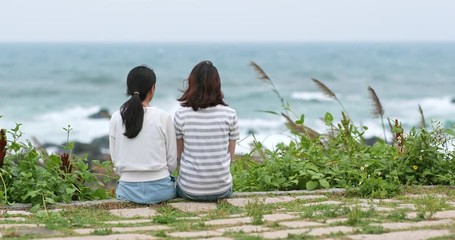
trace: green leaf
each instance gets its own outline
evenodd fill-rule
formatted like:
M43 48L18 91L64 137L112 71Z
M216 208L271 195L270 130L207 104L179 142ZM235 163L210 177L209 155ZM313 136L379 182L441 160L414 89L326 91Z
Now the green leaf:
M65 191L66 193L71 195L72 194L77 190L74 188L66 188Z
M318 181L311 181L313 180L309 181L306 183L306 189L309 190L313 190L317 188L319 184Z
M327 126L331 126L333 121L334 120L333 115L328 112L327 111L324 117L324 121Z
M296 120L295 123L301 125L305 124L304 123L304 120L305 118L303 113L300 118L301 119Z
M329 182L327 180L323 179L319 179L319 184L324 188L329 188L330 186Z
M455 137L455 131L452 129L445 129L445 132L450 135Z
M51 198L47 197L46 196L45 201L47 204L54 204L55 202L55 200Z

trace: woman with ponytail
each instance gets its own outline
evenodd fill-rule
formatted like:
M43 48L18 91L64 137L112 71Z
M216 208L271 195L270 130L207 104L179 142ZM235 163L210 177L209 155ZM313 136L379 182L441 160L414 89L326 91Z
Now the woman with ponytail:
M131 97L112 116L110 122L109 139L111 157L115 171L120 177L116 191L117 199L142 204L153 204L168 200L176 197L174 182L171 174L175 169L177 164L176 157L176 138L172 119L169 113L155 107L151 107L150 103L154 96L156 79L155 72L146 66L139 66L132 69L127 75L127 95Z

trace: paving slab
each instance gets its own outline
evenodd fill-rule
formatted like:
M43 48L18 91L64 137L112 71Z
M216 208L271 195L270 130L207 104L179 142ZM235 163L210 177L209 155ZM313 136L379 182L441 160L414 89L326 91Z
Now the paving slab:
M44 225L36 224L22 224L16 223L12 223L10 224L0 224L0 228L4 229L19 228L32 228L41 227Z
M435 198L447 198L448 196L444 194L405 194L404 196L406 197L415 199L422 198L430 197Z
M300 228L311 227L315 227L324 226L324 224L323 223L307 221L287 221L285 222L279 222L279 225L289 228Z
M396 207L399 209L407 209L415 211L416 209L416 208L414 204L400 204Z
M406 218L409 219L413 219L417 218L417 214L418 216L417 212L407 212L406 214Z
M202 237L207 237L222 236L223 234L223 232L217 231L197 231L193 232L175 232L169 233L166 235L173 237L187 238Z
M266 204L281 203L295 201L296 199L295 197L285 196L278 196L276 197L267 197L264 202Z
M108 211L113 215L118 216L124 218L149 218L154 216L158 214L157 213L156 210L152 208L147 207L145 208L135 208L117 209L113 209Z
M235 225L240 224L251 223L252 221L251 217L244 217L242 218L230 218L224 219L210 220L205 222L206 225Z
M401 203L402 201L394 199L358 199L358 201L365 203L372 203L376 204L387 203Z
M113 231L111 232L117 232L124 233L129 232L148 231L168 230L170 229L170 227L161 225L154 225L150 226L130 227L117 227L109 228ZM79 234L89 234L93 233L93 232L98 229L90 228L83 228L79 229L73 229L73 231Z
M278 214L269 214L263 215L263 220L268 221L280 221L293 219L297 218L297 216L289 214L284 213L280 213Z
M26 221L26 219L22 217L8 217L4 218L0 218L0 221L10 221L21 222Z
M436 212L433 216L433 217L438 219L451 218L455 218L455 210L447 210L449 211L444 211Z
M354 231L354 228L345 226L333 226L335 227L319 228L315 228L310 231L309 235L314 236L320 236L335 233L350 233Z
M297 235L301 235L320 236L328 234L336 233L340 232L345 233L349 233L351 232L355 229L351 227L339 226L334 227L316 228L310 229L312 228L302 229L282 230L278 231L259 233L253 235L261 237L268 239L285 238L287 238L289 234Z
M27 211L21 210L0 210L0 215L6 215L4 214L13 215L17 215L28 216L32 215L32 213Z
M302 195L300 196L296 196L295 199L304 200L314 200L325 199L328 197L324 195Z
M177 203L169 203L169 205L181 211L186 212L195 213L202 212L206 212L208 211L217 209L217 207L216 203L195 202L179 202Z
M325 220L325 223L328 224L340 223L347 222L348 220L348 218L337 218L335 219L329 219Z
M224 233L227 232L241 232L248 233L257 232L261 232L269 230L269 228L267 227L262 226L258 225L245 225L241 226L235 227L231 227L220 229L218 229L216 230Z
M230 204L234 206L240 207L244 207L250 202L255 202L252 199L248 198L233 198L231 199L227 199L226 201Z
M258 201L264 204L270 204L274 203L289 202L294 201L298 198L297 197L285 196L278 196L274 197L268 197L248 198L232 198L225 200L232 205L239 207L244 207L250 202ZM304 196L300 196L298 197L304 198ZM311 198L314 199L318 199L316 198Z
M402 230L411 228L428 227L432 226L449 225L455 223L450 219L441 219L443 220L430 221L410 222L395 222L376 224L371 224L373 225L377 225L381 226L385 229L390 230Z
M308 206L325 205L341 205L344 203L337 201L323 201L321 202L313 202L304 204L301 206Z
M197 238L194 240L234 240L233 238L223 237L211 237L207 238Z
M137 219L135 220L125 220L111 221L107 221L104 223L109 224L131 224L146 223L150 223L154 222L150 219Z
M7 231L8 233L4 235L10 235L7 237L17 238L15 237L24 238L32 238L29 236L46 236L48 237L60 235L62 234L60 231L47 229L43 226L39 227L25 228L20 228L8 229Z
M86 236L64 237L52 238L45 238L39 240L82 240L80 239L87 240L153 240L158 238L152 236L141 234L111 234L113 235L108 235L98 236L94 235Z
M404 231L394 232L379 234L358 235L346 236L349 238L353 240L408 240L412 239L413 240L423 240L436 237L440 237L451 234L449 230L417 230L413 231Z

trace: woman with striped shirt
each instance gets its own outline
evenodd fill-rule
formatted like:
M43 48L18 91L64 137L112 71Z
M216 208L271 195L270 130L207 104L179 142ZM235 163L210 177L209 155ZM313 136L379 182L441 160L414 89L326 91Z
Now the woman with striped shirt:
M220 77L216 68L210 61L202 61L194 67L188 78L188 86L179 100L182 106L175 114L174 119L177 141L177 157L180 164L179 177L177 183L177 193L179 197L197 201L213 201L231 196L232 190L232 176L230 172L230 163L233 159L236 142L239 138L238 122L236 112L224 102Z

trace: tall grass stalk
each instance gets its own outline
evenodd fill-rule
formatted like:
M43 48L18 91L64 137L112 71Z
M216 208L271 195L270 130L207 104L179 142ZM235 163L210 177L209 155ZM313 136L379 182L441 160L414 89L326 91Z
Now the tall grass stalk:
M323 93L327 96L336 100L341 107L343 111L347 114L348 118L350 118L348 113L344 106L336 95L332 90L319 80L314 78L312 78L312 79Z
M420 104L418 106L421 119L420 117L420 121L419 126L421 128L426 128L426 123L422 108Z
M368 86L368 90L370 94L370 97L373 103L374 108L373 113L374 116L380 116L383 130L384 137L384 141L387 143L384 121L384 110L378 96L377 95L374 89L370 86Z

